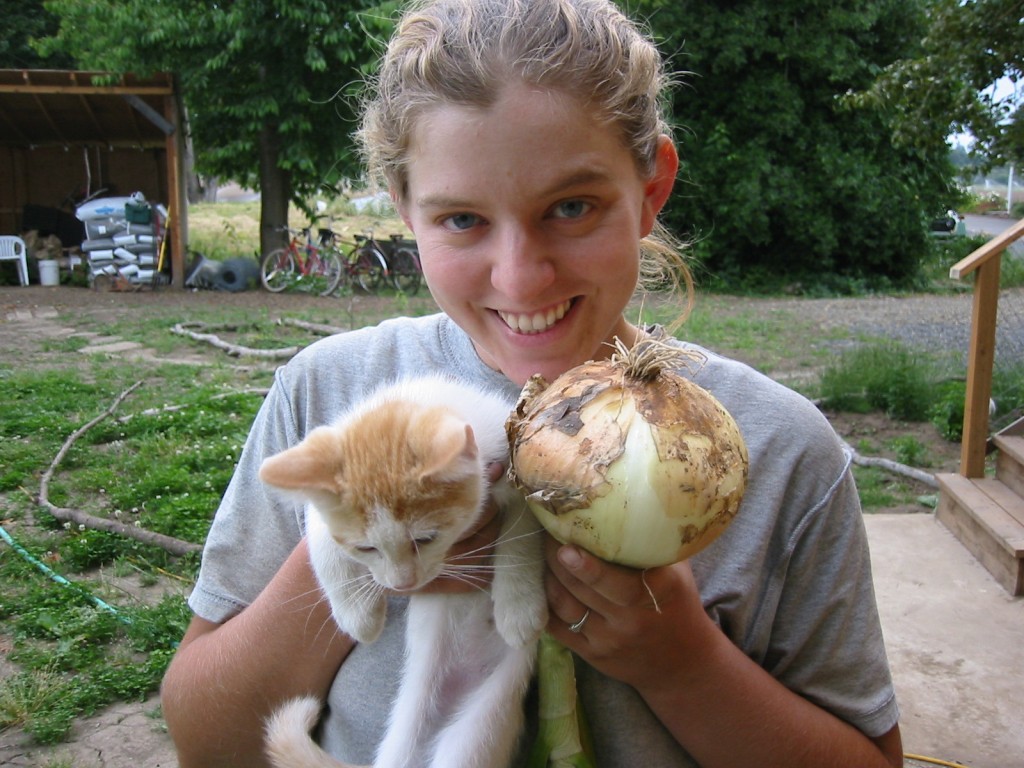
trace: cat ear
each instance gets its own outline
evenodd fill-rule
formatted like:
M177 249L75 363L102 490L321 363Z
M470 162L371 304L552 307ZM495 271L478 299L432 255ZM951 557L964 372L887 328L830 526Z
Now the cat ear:
M295 446L264 460L259 471L260 479L267 484L286 490L297 490L320 489L338 493L342 487L340 476L341 464L336 450L325 444L332 437L328 434L320 434L315 429L305 440Z
M420 475L420 481L448 482L463 480L467 474L479 474L477 459L479 453L472 429L468 424L456 419L447 419L439 425L433 438L434 447L430 462L426 463Z

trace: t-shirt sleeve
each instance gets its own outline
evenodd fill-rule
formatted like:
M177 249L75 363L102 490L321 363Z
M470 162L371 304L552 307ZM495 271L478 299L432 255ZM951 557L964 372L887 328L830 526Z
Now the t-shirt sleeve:
M205 544L199 577L188 603L195 614L210 621L221 623L235 615L251 603L273 576L302 537L303 506L273 492L258 478L258 470L263 460L300 440L294 414L279 370L270 391L256 417L240 456L239 463L219 506Z
M784 567L776 576L780 580L776 613L763 666L788 687L871 736L880 736L898 722L898 712L874 594L868 545L855 483L848 466L816 508L811 509L792 533Z

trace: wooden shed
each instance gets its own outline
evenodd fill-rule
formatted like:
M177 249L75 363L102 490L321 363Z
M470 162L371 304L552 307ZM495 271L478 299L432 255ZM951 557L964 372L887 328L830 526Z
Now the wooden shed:
M34 228L42 234L57 234L66 249L81 243L81 225L73 215L76 203L89 196L126 196L138 190L151 202L164 204L169 212L170 252L173 287L182 288L184 283L184 257L187 241L187 208L183 185L184 132L180 99L173 76L164 72L147 78L96 72L56 70L0 70L0 234L18 234Z

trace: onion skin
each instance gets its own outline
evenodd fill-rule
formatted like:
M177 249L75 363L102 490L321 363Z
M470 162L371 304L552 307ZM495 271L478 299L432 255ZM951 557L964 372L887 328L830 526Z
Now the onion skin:
M511 456L510 480L523 492L539 521L561 543L578 545L604 560L636 568L654 567L677 562L699 552L723 532L738 512L748 475L748 452L737 425L725 408L708 392L670 368L659 365L636 373L634 360L613 356L610 360L584 363L560 376L549 386L536 375L527 384L507 425ZM627 357L645 343L658 345L663 360L686 363L686 352L649 338L626 351Z

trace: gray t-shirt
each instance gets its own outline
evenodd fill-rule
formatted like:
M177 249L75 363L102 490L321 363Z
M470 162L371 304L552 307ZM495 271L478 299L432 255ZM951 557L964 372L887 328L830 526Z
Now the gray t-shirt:
M692 377L722 402L739 424L750 455L750 479L739 513L723 536L690 560L707 612L737 646L783 684L871 736L882 735L897 723L898 713L875 603L865 531L847 453L820 412L806 399L740 363L703 351L708 360ZM262 459L300 441L312 428L328 422L382 382L441 369L463 380L507 392L511 407L520 388L481 362L469 338L446 315L400 319L318 341L277 371L274 384L257 418L207 539L201 571L189 605L199 617L222 623L252 603L303 535L303 509L270 496L256 474ZM397 689L403 652L405 600L390 602L387 627L376 644L355 646L335 679L319 734L322 746L338 758L357 763L371 763ZM632 688L607 678L577 659L577 674L584 710L593 733L599 768L695 766Z

